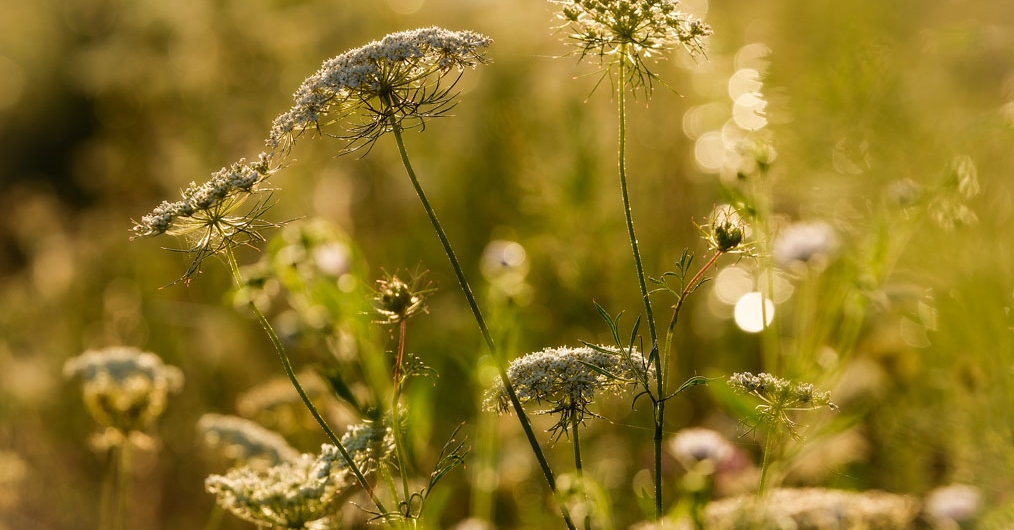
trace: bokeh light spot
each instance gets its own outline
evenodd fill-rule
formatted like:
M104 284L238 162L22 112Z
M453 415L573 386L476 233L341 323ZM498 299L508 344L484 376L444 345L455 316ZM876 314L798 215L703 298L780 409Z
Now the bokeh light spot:
M388 0L388 3L392 10L399 14L406 15L412 14L420 10L424 4L424 0Z
M695 160L702 170L707 172L714 173L719 171L723 165L725 156L725 143L720 132L712 131L702 135L696 140L694 150Z
M760 292L753 291L745 294L737 301L734 311L734 319L738 327L747 332L752 333L756 333L761 331L770 324L773 320L775 309L774 303L769 299L764 298Z

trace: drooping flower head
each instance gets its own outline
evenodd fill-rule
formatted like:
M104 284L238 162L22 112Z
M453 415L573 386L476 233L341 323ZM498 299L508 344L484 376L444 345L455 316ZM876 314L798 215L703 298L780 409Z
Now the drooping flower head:
M615 348L586 346L575 348L549 348L523 356L511 362L507 370L508 377L522 403L534 402L551 404L551 409L535 412L539 414L560 414L560 420L551 430L559 434L565 434L573 423L582 421L585 415L591 413L588 409L598 391L617 392L629 384L641 383L651 376L652 372L646 360L637 352L621 352ZM485 393L484 408L501 413L512 410L508 395L501 381L497 383Z
M296 105L275 119L267 144L272 149L287 149L296 137L307 129L328 132L350 142L349 150L371 143L393 127L406 128L423 125L426 118L438 116L453 107L453 86L457 79L445 84L444 78L453 72L461 73L466 68L487 62L483 51L493 42L489 37L469 31L450 31L437 26L389 34L382 39L349 51L326 61L315 74L305 80L293 96Z
M677 9L679 0L549 0L561 8L559 15L570 32L568 36L579 49L580 57L596 56L604 63L606 74L622 65L626 79L622 80L633 88L642 88L648 95L657 76L648 69L646 59L663 55L673 48L681 47L691 55L703 53L703 38L713 33L709 25Z
M106 440L111 443L118 443L132 432L143 433L166 409L168 394L177 392L183 387L183 374L178 368L164 364L156 354L129 347L112 347L102 350L90 350L66 361L63 371L66 377L81 377L85 404L93 418L101 425L119 433L116 440Z
M242 206L248 199L260 191L258 186L276 170L270 167L271 156L262 152L256 161L248 162L245 158L214 173L208 181L201 184L193 182L182 193L182 199L174 202L164 201L150 213L143 216L132 229L136 237L152 237L163 234L175 235L182 238L186 245L185 251L194 254L194 259L184 278L188 278L199 271L202 262L209 257L235 246L264 240L259 231L269 226L276 226L259 219L268 208L262 200L242 212Z

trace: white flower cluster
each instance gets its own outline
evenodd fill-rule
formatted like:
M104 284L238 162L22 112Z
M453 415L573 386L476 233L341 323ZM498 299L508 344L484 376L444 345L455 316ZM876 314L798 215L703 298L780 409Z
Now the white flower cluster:
M582 55L596 55L603 57L615 54L622 47L627 55L616 59L630 61L635 68L640 67L642 58L662 53L676 46L681 46L692 55L703 51L702 39L712 33L710 26L678 9L679 0L550 0L562 8L559 17L568 23L572 31L570 38L578 42Z
M350 426L345 434L341 437L341 442L355 462L356 466L364 473L371 471L381 462L390 457L395 451L393 430L388 426L376 423L367 422L361 424ZM337 457L344 463L342 456Z
M492 44L491 38L469 31L452 31L436 27L431 27L388 34L382 39L349 51L326 61L314 75L306 79L293 96L296 105L275 120L266 144L273 149L290 144L294 135L309 127L320 127L320 118L329 114L341 119L358 111L362 112L368 122L381 126L389 118L403 119L410 116L422 117L426 110L420 107L438 108L448 103L449 93L438 88L439 79L454 68L473 67L486 61L482 50ZM365 127L365 131L372 132L375 127Z
M334 501L345 490L354 483L336 447L324 443L319 456L304 454L294 461L289 461L264 469L247 466L234 468L224 475L212 475L205 480L205 490L215 495L219 504L237 516L261 527L306 528L307 524L328 519L336 508Z
M735 392L751 394L772 405L782 410L790 410L794 408L817 408L825 406L834 407L830 400L830 393L817 390L811 383L793 382L765 373L755 374L745 372L735 374L729 378L728 383Z
M101 350L90 350L66 361L63 370L66 377L81 377L85 404L95 420L103 426L113 428L124 434L134 431L141 432L164 412L169 394L177 392L182 388L184 376L178 368L164 364L156 354L129 347L113 347Z
M615 348L607 347L594 348L586 346L575 348L549 348L523 356L513 361L507 369L508 376L521 402L547 402L556 406L551 412L568 411L584 411L585 407L593 401L596 391L618 391L627 384L642 380L651 372L645 359L637 352L629 352L629 357ZM502 413L510 409L509 399L502 383L498 381L486 394L484 408Z
M235 416L216 414L204 414L198 422L198 429L207 445L222 451L226 457L243 464L261 463L271 467L284 462L294 462L300 458L299 452L292 448L280 434L265 428L255 422Z
M253 192L257 184L267 178L272 172L269 168L269 155L261 153L256 162L249 163L244 159L214 173L207 182L200 184L193 182L182 193L182 200L174 202L164 201L150 213L142 217L140 222L136 223L132 230L138 237L149 237L167 233L174 234L174 223L177 219L198 216L202 213L218 209L229 200L240 198ZM206 217L218 217L214 215Z

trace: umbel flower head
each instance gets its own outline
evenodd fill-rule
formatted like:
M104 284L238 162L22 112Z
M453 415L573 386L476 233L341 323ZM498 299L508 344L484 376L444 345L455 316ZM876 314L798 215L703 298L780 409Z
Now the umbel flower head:
M597 56L605 66L606 73L622 65L626 77L623 81L650 94L653 81L658 77L648 69L645 60L655 56L661 56L673 48L681 47L692 56L703 52L703 38L711 34L712 30L706 23L680 11L678 0L549 0L561 8L559 15L570 31L569 37L579 49L580 57Z
M294 460L282 462L269 468L260 468L248 465L232 469L225 475L212 475L205 480L205 490L215 495L219 504L236 515L261 527L298 529L328 523L338 507L335 501L354 486L355 480L346 461L335 445L323 444L319 456L304 454ZM390 429L371 422L350 427L340 440L363 474L376 470L378 462L389 457L394 450L393 437Z
M425 308L424 304L425 298L435 289L427 287L418 288L422 274L413 275L413 279L407 283L403 281L396 275L385 274L384 278L377 280L375 293L372 299L375 311L383 318L382 323L397 323L409 318Z
M326 61L315 74L305 80L293 96L296 105L275 119L267 144L272 149L287 149L297 135L310 128L321 132L333 125L338 129L335 135L350 142L349 150L373 142L393 127L406 128L424 125L425 119L443 114L452 107L454 80L445 87L444 78L452 72L460 73L466 68L487 62L483 51L493 42L489 37L469 31L450 31L437 26L389 34L382 39L344 53Z
M258 202L243 213L239 213L247 199L258 192L258 185L275 171L269 165L271 156L262 152L255 162L247 162L245 158L214 173L208 181L202 184L192 183L182 193L182 199L175 202L164 201L150 213L143 216L132 229L136 237L150 237L166 234L182 237L188 247L184 251L195 254L194 260L184 277L188 278L198 272L204 259L235 246L264 240L258 230L275 225L261 220L261 215L268 209L264 202Z
M809 383L789 381L766 373L754 374L745 372L736 373L729 378L728 384L737 393L752 395L764 402L756 407L759 422L783 426L795 436L795 422L788 417L787 412L818 409L826 406L837 411L837 406L830 401L830 393L821 391Z
M594 399L596 392L603 391L618 392L629 384L646 382L652 372L646 360L637 352L621 352L615 348L600 346L586 346L575 348L563 347L546 349L526 355L512 361L507 370L508 377L522 403L534 402L547 403L553 407L536 414L560 414L560 421L550 429L559 435L565 434L573 424L583 421L584 416L592 413L587 409ZM485 393L484 409L502 413L512 410L508 395L501 381L497 383Z
M722 253L739 252L748 252L748 246L743 243L748 230L744 220L735 207L727 204L715 207L707 225L699 227L702 235L707 242L711 250Z
M116 433L115 440L106 440L112 443L116 443L132 432L142 433L165 411L168 395L179 391L182 387L184 378L182 372L176 367L165 365L157 355L129 347L113 347L101 350L90 350L66 361L63 371L66 377L81 377L85 404L89 412L98 423Z
M336 447L325 443L319 456L304 454L294 461L289 461L264 469L248 466L234 468L224 475L212 475L205 480L205 489L216 496L218 504L230 511L235 515L260 527L296 529L307 528L308 524L326 521L335 511L335 501L339 495L355 483Z

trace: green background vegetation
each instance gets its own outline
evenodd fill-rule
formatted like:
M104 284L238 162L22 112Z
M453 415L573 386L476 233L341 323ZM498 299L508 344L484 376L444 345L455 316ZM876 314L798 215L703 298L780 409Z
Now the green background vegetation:
M426 0L411 14L397 12L410 2L322 0L88 0L1 1L0 12L0 451L14 451L27 469L20 480L0 485L0 527L54 529L95 527L95 499L107 462L86 443L95 426L83 407L77 383L62 380L62 362L88 349L120 344L142 347L184 370L187 380L157 428L162 448L138 457L130 519L134 528L200 528L214 501L203 489L204 476L225 470L202 450L193 426L205 412L235 413L238 394L281 374L277 358L255 323L230 307L228 271L213 259L192 283L168 286L187 266L168 239L128 241L131 221L216 169L259 152L273 117L290 107L292 92L324 59L397 30L433 25L491 35L490 64L464 74L454 116L431 121L424 132L405 135L411 157L476 291L485 300L488 289L477 264L491 239L514 239L526 248L532 297L511 309L484 303L511 356L547 347L609 340L593 300L630 322L641 308L615 180L616 107L605 84L592 94L594 67L577 63L560 40L553 6L541 0ZM923 494L942 483L961 482L979 485L990 508L1010 501L1014 471L1014 331L1014 196L1014 3L994 1L696 2L686 5L705 14L715 33L698 65L680 56L659 64L656 71L680 93L658 88L646 106L642 95L629 109L628 169L635 221L648 275L669 271L684 247L704 253L695 225L728 196L725 183L697 167L683 114L700 105L732 109L726 86L742 46L761 42L770 50L762 77L768 127L778 157L766 178L774 212L791 219L824 219L843 235L845 256L820 279L811 325L827 334L781 324L783 351L816 351L851 309L838 290L864 296L855 356L872 370L839 420L857 428L863 443L846 465L825 474L815 485ZM461 421L472 440L486 413L477 410L485 379L477 369L484 348L448 264L400 167L393 139L383 138L366 158L335 157L339 143L301 141L292 164L269 181L277 190L271 220L324 217L350 234L368 263L371 282L385 270L424 268L439 291L410 326L409 348L440 372L438 379L413 383L410 405L419 459L426 461ZM613 499L614 520L622 528L644 517L635 493L635 473L652 465L646 406L632 412L626 400L607 400L599 410L618 425L591 419L583 438L586 461ZM677 337L679 374L716 376L763 368L761 340L708 310L706 288L690 301ZM930 222L912 225L881 205L891 183L907 178L931 191L959 154L974 160L983 192L968 202L979 222L949 230ZM514 419L496 419L503 473L492 501L501 526L561 526ZM700 423L735 430L736 417L715 403L716 390L697 388L670 407L668 431ZM473 474L456 470L440 487L443 525L469 516ZM914 346L898 337L901 321L914 319L921 300L937 312L927 343ZM884 245L901 251L883 284L862 285ZM302 451L315 451L324 438L310 422L289 441ZM549 455L561 473L569 468L567 442L560 442ZM295 349L297 366L321 361L320 351ZM668 461L667 491L674 497L680 465ZM735 441L756 459L756 438L748 434ZM258 253L240 250L240 263L252 263ZM797 373L820 382L821 370ZM245 528L227 519L222 528Z

